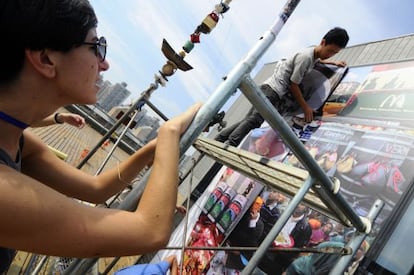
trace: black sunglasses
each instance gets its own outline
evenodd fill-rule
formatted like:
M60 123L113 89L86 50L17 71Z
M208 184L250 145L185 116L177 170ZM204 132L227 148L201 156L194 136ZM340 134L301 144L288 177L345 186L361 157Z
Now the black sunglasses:
M102 62L105 60L107 48L107 42L104 36L101 37L97 40L99 41L93 42L83 42L82 44L86 45L90 45L94 46L95 50L95 54L99 57L100 62Z

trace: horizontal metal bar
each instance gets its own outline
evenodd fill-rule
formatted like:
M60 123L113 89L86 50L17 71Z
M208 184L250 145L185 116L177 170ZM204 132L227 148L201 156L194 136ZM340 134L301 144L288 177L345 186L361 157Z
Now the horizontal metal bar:
M318 248L314 247L294 248L270 247L266 250L269 252L283 252L290 253L288 252L309 253L314 253L333 254L348 255L352 254L352 249L347 247L330 247ZM169 246L171 247L166 247L160 250L182 250L180 249L189 250L196 250L219 251L256 251L259 247L242 247L238 246L220 247L205 247L207 246L198 247L184 246L186 247L176 246Z

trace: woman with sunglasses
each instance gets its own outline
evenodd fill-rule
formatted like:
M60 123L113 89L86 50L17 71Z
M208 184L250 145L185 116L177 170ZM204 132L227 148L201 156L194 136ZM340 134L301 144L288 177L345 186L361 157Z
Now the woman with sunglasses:
M95 176L89 175L59 160L40 139L24 129L29 125L51 114L60 107L70 104L95 104L101 73L110 67L105 59L107 43L105 39L96 34L97 20L93 9L87 0L1 0L0 5L0 34L2 38L0 49L3 54L0 80L0 173L0 274L8 267L16 249L41 254L74 257L91 257L136 255L156 250L165 246L171 233L177 194L179 150L179 139L200 107L198 103L184 113L168 121L161 126L157 137L116 167ZM152 164L152 172L136 210L131 212L126 211L85 206L76 202L73 198L95 203L101 203L124 188L147 164Z

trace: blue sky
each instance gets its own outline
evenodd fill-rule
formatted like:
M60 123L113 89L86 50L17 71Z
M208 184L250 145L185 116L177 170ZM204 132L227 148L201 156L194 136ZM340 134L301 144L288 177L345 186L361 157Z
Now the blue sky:
M125 81L132 94L128 101L134 101L154 80L154 76L164 64L166 60L160 49L164 37L178 53L196 28L220 0L192 1L188 0L91 0L99 20L98 33L105 36L109 43L107 58L111 67L103 77L113 83ZM159 87L151 97L151 102L155 105L168 117L176 116L196 101L204 102L235 64L242 59L265 31L273 24L286 1L264 0L249 1L243 0L233 0L230 4L230 9L219 21L215 29L209 34L201 34L200 38L201 42L185 57L185 61L192 65L194 69L186 72L178 71L171 77L165 87ZM260 60L253 71L252 76L265 64L291 55L305 47L319 43L322 36L332 27L339 26L347 29L350 36L349 46L414 33L414 23L412 17L414 2L410 0L391 1L385 0L302 0L270 48Z

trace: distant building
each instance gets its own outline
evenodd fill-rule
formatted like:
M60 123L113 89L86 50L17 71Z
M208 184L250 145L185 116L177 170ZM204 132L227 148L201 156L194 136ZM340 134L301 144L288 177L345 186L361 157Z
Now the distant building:
M138 128L134 130L133 131L134 135L140 140L144 142L146 142L150 139L148 138L154 131L155 130L151 127L147 126L143 126Z
M145 124L140 121L146 120L144 118L146 117L148 112L147 109L142 108L140 112L136 115L135 120L136 121L138 125L143 125Z
M124 82L115 84L111 86L109 81L105 81L104 80L103 85L98 93L98 99L96 104L103 109L108 112L114 107L119 105L127 99L131 94L131 93L127 88L126 90L127 84Z
M98 100L105 97L109 92L109 90L112 85L113 84L109 81L107 80L103 80L99 83L100 87L100 88L97 95Z
M157 135L158 130L160 126L160 122L158 118L152 117L153 116L143 115L139 120L136 129L132 130L132 131L137 138L141 140L145 143L156 137ZM148 130L151 129L151 131Z

